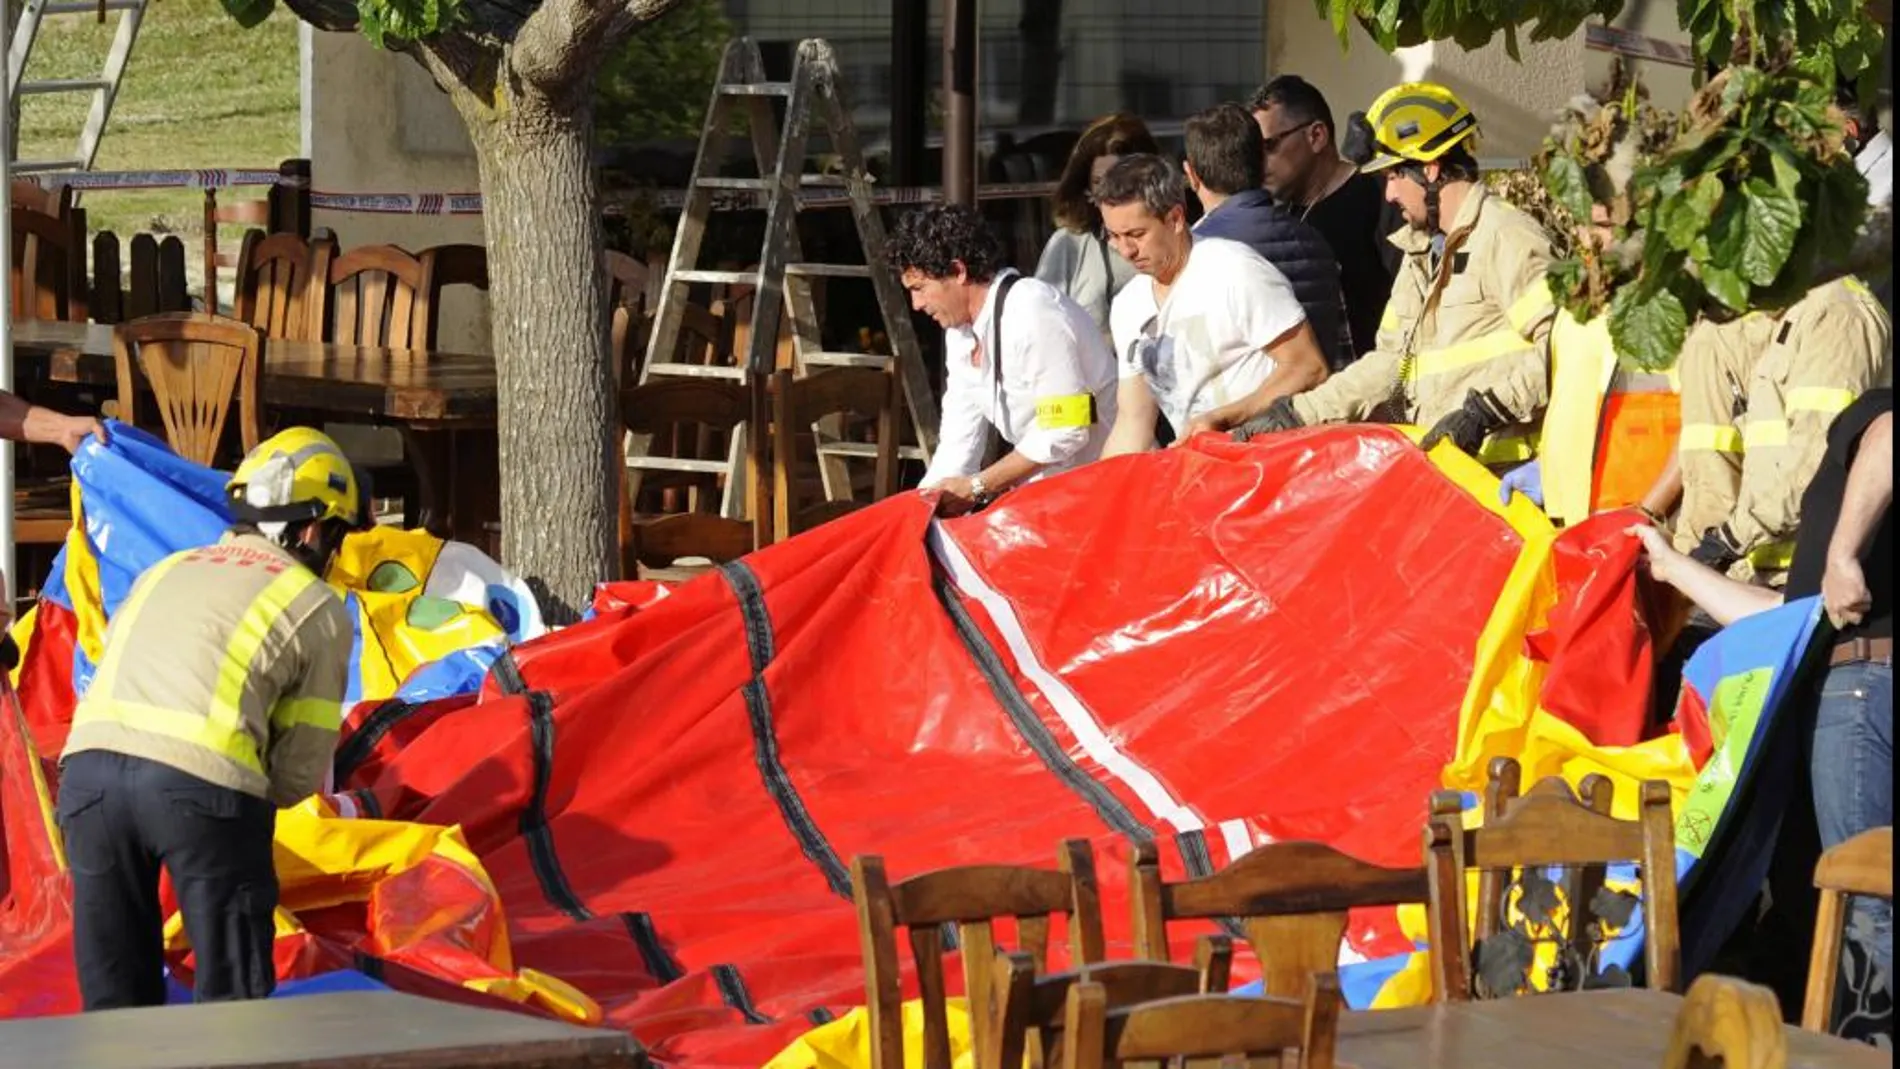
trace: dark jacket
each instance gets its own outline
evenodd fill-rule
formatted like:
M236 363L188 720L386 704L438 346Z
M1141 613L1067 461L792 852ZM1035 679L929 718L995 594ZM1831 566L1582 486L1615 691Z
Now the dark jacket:
M1356 355L1345 310L1339 267L1326 239L1317 230L1272 204L1265 190L1251 190L1232 195L1193 226L1196 236L1234 240L1251 247L1286 276L1303 308L1330 369L1336 371L1350 363Z

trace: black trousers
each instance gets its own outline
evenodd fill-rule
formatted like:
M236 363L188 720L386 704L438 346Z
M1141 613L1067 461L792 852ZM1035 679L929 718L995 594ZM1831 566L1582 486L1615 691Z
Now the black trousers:
M160 763L110 752L84 750L64 762L56 808L74 888L74 947L79 984L86 1010L163 1004L166 1000L159 891L160 865L169 873L195 957L195 997L202 1002L268 997L274 988L273 918L279 892L272 860L275 808L266 800L210 783Z

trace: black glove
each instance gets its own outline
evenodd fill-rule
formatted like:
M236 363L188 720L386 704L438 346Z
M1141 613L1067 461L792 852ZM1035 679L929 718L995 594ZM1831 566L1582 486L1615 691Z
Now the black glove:
M1290 397L1281 397L1274 402L1265 413L1248 421L1230 432L1232 438L1237 442L1245 443L1257 436L1300 428L1305 425L1294 408Z
M1700 542L1689 554L1690 558L1718 572L1725 573L1743 556L1735 544L1726 524L1705 530Z
M1439 442L1448 438L1463 452L1474 455L1479 451L1486 437L1514 422L1509 413L1490 391L1471 390L1468 394L1462 406L1439 420L1422 439L1421 447L1428 452Z

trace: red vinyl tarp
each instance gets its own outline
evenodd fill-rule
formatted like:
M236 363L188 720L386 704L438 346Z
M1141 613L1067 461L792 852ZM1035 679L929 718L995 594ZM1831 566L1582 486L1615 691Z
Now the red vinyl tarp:
M756 1067L812 1026L863 1002L860 954L847 870L854 853L880 853L893 877L970 861L1053 865L1058 840L1079 835L1095 842L1113 956L1128 955L1127 837L1156 836L1168 877L1214 871L1236 854L1271 840L1318 839L1376 863L1415 863L1426 802L1455 754L1479 641L1525 543L1496 508L1468 493L1397 431L1356 428L1309 431L1246 447L1206 438L1162 452L1109 461L1017 491L973 518L934 523L928 499L905 493L667 592L608 591L601 617L519 647L495 669L479 699L358 709L339 754L339 787L359 810L393 820L459 826L505 904L514 964L550 974L582 991L671 1065ZM1640 731L1647 662L1628 553L1606 553L1574 543L1575 583L1596 599L1544 623L1551 647L1609 659L1628 683L1590 710L1608 733ZM456 979L453 961L395 937L423 926L439 904L421 892L384 896L332 932L304 917L313 934L368 953L403 947L387 964L391 984ZM1389 911L1357 919L1350 950L1370 956L1411 949ZM20 1012L21 973L0 965L0 1012ZM1182 954L1199 932L1182 925Z

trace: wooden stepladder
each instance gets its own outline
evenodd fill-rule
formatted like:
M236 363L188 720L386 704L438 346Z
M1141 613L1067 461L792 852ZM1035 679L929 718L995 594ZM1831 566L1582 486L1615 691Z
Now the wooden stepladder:
M905 452L912 457L927 456L935 443L939 415L900 283L883 261L886 238L845 97L836 56L828 42L811 38L799 44L790 82L767 82L760 50L754 41L744 37L728 44L707 114L693 172L649 336L639 382L680 378L724 379L751 392L752 420L734 435L725 460L695 460L650 456L650 436L631 436L627 462L633 488L641 471L694 471L726 475L721 511L730 518L754 517L755 532L765 530L757 518L771 515L769 488L770 407L766 392L777 363L782 311L789 316L792 370L798 375L829 366L895 368L919 447ZM745 286L753 291L745 348L728 364L688 364L675 360L690 289L695 284ZM872 285L893 355L827 351L823 344L814 279L867 279ZM867 260L861 264L812 263L804 260L795 223L799 189L843 189ZM766 216L763 245L756 267L744 270L704 270L698 263L708 223L720 200L743 194L745 207L763 199ZM849 460L875 458L872 444L845 442L822 427L816 431L827 498L850 499ZM727 131L737 117L745 118L760 178L719 177ZM821 124L843 174L803 173L814 118ZM785 101L783 132L774 114L774 100Z

